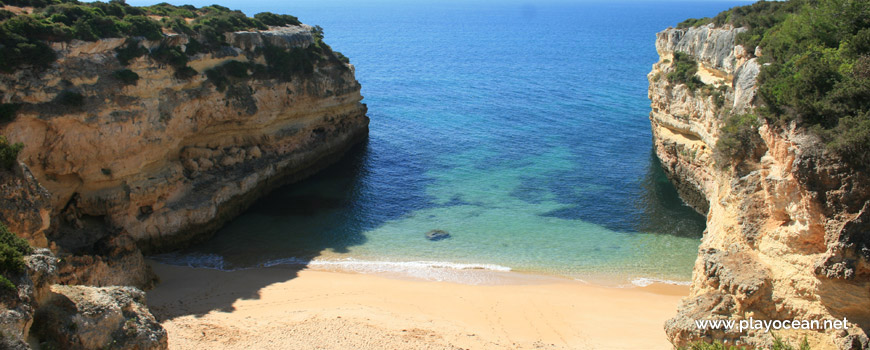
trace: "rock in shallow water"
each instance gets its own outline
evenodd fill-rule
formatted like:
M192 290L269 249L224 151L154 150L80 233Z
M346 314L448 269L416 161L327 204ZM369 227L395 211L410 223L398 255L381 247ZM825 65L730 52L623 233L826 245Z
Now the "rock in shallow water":
M433 241L437 241L449 238L451 237L449 233L445 231L435 229L437 230L432 230L426 233L425 236L428 240Z

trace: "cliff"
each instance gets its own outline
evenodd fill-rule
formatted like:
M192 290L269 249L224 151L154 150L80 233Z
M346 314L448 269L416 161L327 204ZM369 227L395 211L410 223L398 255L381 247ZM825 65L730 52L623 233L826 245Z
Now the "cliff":
M368 120L353 65L323 42L323 29L302 24L294 16L259 13L252 18L218 5L200 8L163 4L136 8L120 2L66 3L51 1L32 8L28 0L12 0L0 9L0 164L0 223L38 249L36 254L24 258L4 246L0 300L0 347L28 349L24 341L32 334L52 348L89 349L112 347L139 349L166 349L166 333L146 308L142 290L155 282L142 253L174 249L203 240L269 190L308 176L341 157L345 151L368 136Z
M686 202L707 216L707 225L695 264L690 295L683 301L676 316L664 325L668 336L676 346L695 341L723 340L756 346L770 345L773 340L772 335L763 331L703 330L696 327L694 320L712 319L819 320L848 318L849 330L780 330L775 333L796 345L805 336L813 349L869 349L867 333L870 328L870 202L870 177L862 170L848 166L836 155L826 149L817 136L795 123L773 123L758 117L749 137L757 141L743 151L747 156L740 164L729 166L717 160L715 149L723 136L726 120L736 115L751 115L758 106L757 88L762 50L734 44L737 34L747 29L709 24L685 29L668 29L657 34L656 47L660 57L649 76L650 119L654 136L654 148L666 172ZM693 89L668 77L677 70L677 53L687 54L698 67L694 76L703 83Z
M21 236L46 235L53 249L60 252L129 251L139 248L147 252L176 248L205 238L267 191L306 176L340 157L349 147L366 137L368 120L353 67L328 50L310 66L283 76L264 68L277 65L266 56L276 49L292 52L320 45L315 28L301 25L225 33L226 47L190 56L186 64L197 73L179 79L179 68L155 58L159 49L176 48L185 53L192 39L184 34L167 35L163 39L134 41L118 38L51 44L59 58L44 71L22 69L0 76L0 89L6 92L1 102L20 106L13 121L0 125L0 134L25 145L18 159L49 194L44 212L54 213L53 229L47 230L44 215L25 220L11 213L1 218L18 226ZM85 274L98 277L70 282L100 285L144 283L141 270L126 279L112 276L114 270L144 269L138 262L102 263L111 269ZM132 47L152 54L130 59L124 67L117 57L120 51ZM80 267L94 270L102 258L83 258ZM138 81L124 82L117 73L127 70L136 74ZM31 239L31 243L44 246L45 239Z

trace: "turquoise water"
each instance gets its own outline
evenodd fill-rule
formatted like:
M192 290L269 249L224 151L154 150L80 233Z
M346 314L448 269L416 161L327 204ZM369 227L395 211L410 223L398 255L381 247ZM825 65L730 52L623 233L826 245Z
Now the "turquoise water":
M705 219L681 203L652 153L646 75L657 58L653 34L686 18L713 15L739 2L637 2L521 3L515 2L379 3L327 2L272 3L256 1L224 3L252 14L263 11L295 14L304 22L325 27L327 43L352 59L371 118L371 138L339 163L311 179L275 191L218 232L214 238L197 247L158 257L170 262L229 269L285 263L338 266L356 270L409 272L426 275L425 271L466 270L515 270L585 279L595 278L689 280ZM449 231L451 238L435 242L426 240L424 234L433 228Z

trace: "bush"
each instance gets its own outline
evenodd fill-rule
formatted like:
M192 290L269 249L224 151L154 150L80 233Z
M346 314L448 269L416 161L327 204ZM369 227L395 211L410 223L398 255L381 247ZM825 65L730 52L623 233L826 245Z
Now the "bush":
M150 57L156 61L162 63L167 64L175 68L185 67L188 62L188 56L177 46L170 46L161 44L161 45L151 51Z
M128 65L130 61L136 58L144 56L148 51L148 50L140 46L139 47L139 42L133 39L127 39L125 45L122 46L115 49L117 54L116 56L120 63L124 66Z
M6 122L14 120L16 113L20 109L21 105L16 103L0 103L0 123Z
M685 84L691 93L695 90L705 85L696 75L698 68L698 63L689 55L682 52L674 52L673 66L674 70L667 74L667 80L674 84Z
M177 68L174 74L174 77L181 80L186 80L190 79L199 74L196 70L191 67L187 66Z
M10 170L16 163L18 155L23 148L23 144L21 143L10 144L4 135L0 135L0 169Z
M112 76L126 85L135 85L139 79L139 75L131 70L129 69L123 69L112 72Z
M225 44L224 33L238 31L255 29L264 30L268 28L267 26L258 20L248 17L240 11L231 11L224 7L216 5L201 8L205 14L196 18L192 24L193 30L200 34L205 40L205 45L212 48L216 48Z
M684 28L697 27L708 24L713 22L713 19L709 17L705 17L703 18L691 18L679 23L676 27L681 29Z
M283 26L290 25L297 26L302 24L297 17L289 15L279 15L269 12L262 12L264 13L259 13L254 16L255 19L258 20L264 24L270 26Z
M870 167L866 154L870 138L870 38L870 1L831 0L817 1L792 0L781 2L761 1L748 6L735 7L714 17L713 22L719 25L727 23L748 28L746 32L738 35L737 42L752 50L756 45L761 47L764 54L760 59L763 64L758 80L758 94L762 107L759 111L761 116L774 123L796 122L824 138L829 150L839 154L855 167Z
M231 11L224 7L215 5L199 9L189 5L175 6L166 3L140 8L130 6L118 1L85 3L69 0L15 0L23 6L35 6L33 13L16 15L8 11L0 11L0 58L0 71L11 72L23 65L46 67L56 60L55 54L46 42L68 41L75 39L90 41L113 37L144 37L150 40L157 40L163 37L162 29L164 25L176 32L206 38L210 48L218 48L223 42L223 32L268 28L261 21L245 16L241 11ZM290 24L299 22L292 16L271 14L264 16L272 23ZM125 65L132 58L142 56L136 50L123 53L119 52L119 60ZM166 16L162 24L148 17L148 15ZM196 18L193 28L185 22L185 18Z
M294 75L301 74L309 74L313 72L315 64L322 57L316 50L318 48L312 45L305 49L299 48L285 49L269 45L262 49L264 54L269 72L274 76L285 81L290 81Z
M32 249L26 241L10 232L4 223L0 222L0 290L14 291L15 287L8 277L25 272L26 266L22 256L32 253Z
M55 99L54 102L67 106L77 107L84 105L84 97L81 93L69 90L64 90L58 94Z
M730 345L726 345L719 341L715 341L711 343L700 341L698 341L677 349L682 350L742 350L747 348ZM796 348L789 344L784 342L780 337L774 334L773 336L774 340L770 350L796 350ZM797 350L810 350L810 346L805 336L804 339L801 341Z
M753 155L755 150L761 142L760 137L757 130L759 125L757 116L753 114L743 114L739 115L730 115L726 120L720 131L719 137L715 146L713 154L716 162L720 167L724 168L730 165L736 165Z
M205 71L206 76L208 81L213 84L218 91L225 91L227 87L236 81L245 80L250 77L248 71L255 68L253 64L234 60L231 60L221 65Z
M149 40L158 40L162 38L163 34L159 23L145 16L129 16L123 19L129 24L125 31L126 35L144 37Z

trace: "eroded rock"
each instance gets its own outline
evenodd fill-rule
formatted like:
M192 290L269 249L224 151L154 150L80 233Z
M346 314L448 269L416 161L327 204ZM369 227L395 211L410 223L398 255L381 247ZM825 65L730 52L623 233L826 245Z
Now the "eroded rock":
M149 349L168 349L166 332L146 307L144 292L134 287L97 287L53 285L51 288L54 294L38 311L35 317L34 330L40 337L42 341L62 349L99 349L112 348L142 350Z

